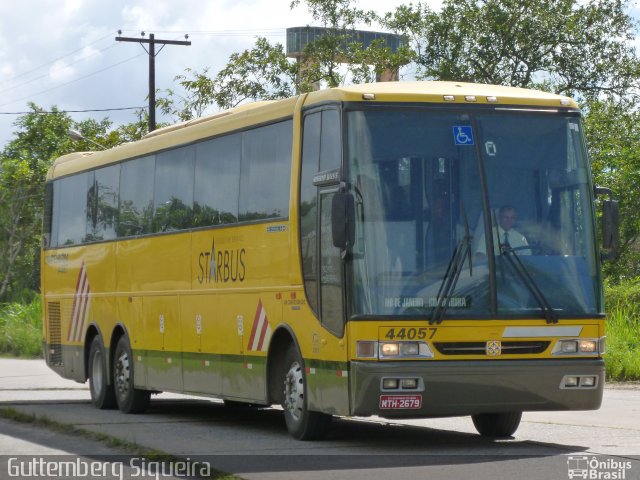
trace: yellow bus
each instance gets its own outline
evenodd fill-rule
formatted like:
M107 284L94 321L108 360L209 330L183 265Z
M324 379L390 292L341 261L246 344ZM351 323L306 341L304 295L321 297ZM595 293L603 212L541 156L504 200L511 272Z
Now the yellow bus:
M288 430L297 439L321 438L333 416L430 417L470 415L480 435L506 437L516 431L523 411L598 409L603 394L605 342L600 247L597 243L595 201L579 110L572 99L541 92L497 86L441 82L397 82L350 86L309 93L281 101L259 102L155 131L138 141L99 152L74 153L57 159L47 175L42 262L44 348L47 364L61 376L90 384L91 399L97 408L117 408L128 413L144 412L152 392L167 391L215 397L232 404L282 405ZM605 248L611 249L615 231L615 201L604 202Z

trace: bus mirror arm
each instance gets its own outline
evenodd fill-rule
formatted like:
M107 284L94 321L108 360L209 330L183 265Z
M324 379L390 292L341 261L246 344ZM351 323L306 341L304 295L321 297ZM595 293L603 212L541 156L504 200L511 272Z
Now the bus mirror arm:
M617 247L619 235L619 210L618 201L613 198L613 194L610 189L602 187L595 187L594 191L596 195L609 195L608 199L602 201L602 247L601 258L604 260L615 260L617 253Z
M353 195L347 192L336 192L332 199L331 224L332 234L332 238L334 246L346 251L349 247L354 245L355 241L355 204Z

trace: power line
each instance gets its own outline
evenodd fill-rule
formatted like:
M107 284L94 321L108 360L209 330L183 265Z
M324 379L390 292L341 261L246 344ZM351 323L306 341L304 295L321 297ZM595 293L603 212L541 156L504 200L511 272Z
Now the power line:
M133 107L119 107L113 108L93 109L71 110L45 111L41 110L33 111L11 112L0 112L0 115L12 115L35 114L48 114L71 113L76 113L99 112L116 111L133 110L137 110L146 109L146 106L137 106Z
M111 65L102 69L98 70L86 75L58 85L54 87L32 94L7 102L0 104L0 108L1 107L8 105L37 96L68 85L76 82L90 77L125 63L146 54L143 53L130 57L124 60Z
M285 35L286 31L286 28L274 28L268 29L245 29L223 30L205 30L193 31L189 30L189 35L229 36L252 36L260 34L267 36ZM163 30L149 29L154 31L154 33L173 34L183 34L183 31L169 30ZM139 30L120 30L123 32L139 32Z
M8 92L27 85L43 78L49 77L51 73L47 72L48 73L43 74L2 90L0 90L0 94ZM95 57L100 53L104 52L117 46L112 44L100 50L98 50L94 53L88 56L84 57L66 65L68 67L72 66ZM64 58L63 56L59 58Z
M74 50L66 54L49 61L45 63L35 67L32 69L13 76L5 79L5 81L11 81L20 78L40 69L52 64L57 61L72 55L82 50L87 47L95 44L103 40L112 36L112 32L80 48Z

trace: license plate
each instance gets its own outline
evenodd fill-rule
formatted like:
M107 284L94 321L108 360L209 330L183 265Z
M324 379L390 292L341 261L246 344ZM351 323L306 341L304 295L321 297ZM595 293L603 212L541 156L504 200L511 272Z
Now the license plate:
M379 401L379 407L381 410L400 409L420 409L422 405L422 395L381 395Z

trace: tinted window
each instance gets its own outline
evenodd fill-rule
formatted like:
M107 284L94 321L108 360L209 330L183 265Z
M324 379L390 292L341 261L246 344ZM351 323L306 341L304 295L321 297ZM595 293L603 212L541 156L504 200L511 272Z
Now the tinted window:
M321 305L321 319L324 326L337 335L341 336L343 331L343 312L341 270L341 262L340 249L333 245L331 230L331 207L334 193L323 193L321 197L320 236L320 249Z
M118 215L119 183L120 169L120 165L113 165L108 167L99 169L94 172L92 184L89 189L87 211L87 228L86 241L90 241L111 240L116 238L116 227Z
M341 160L340 124L339 110L326 110L322 112L321 138L320 153L320 171L322 171L339 168Z
M45 186L45 202L44 207L43 230L43 245L46 249L46 247L54 246L51 241L52 228L53 216L53 190L54 188L53 183L47 183Z
M287 217L290 179L290 168L292 141L292 121L287 121L276 124L269 125L242 133L242 151L239 214L240 221L247 221L268 218Z
M62 246L79 244L84 240L86 233L87 200L89 196L90 182L88 173L76 175L58 180L54 183L54 200L53 204L54 212L54 217L52 237L52 245Z
M313 178L319 168L321 111L313 114L306 115L304 120L302 162L300 194L300 237L303 275L308 302L313 310L318 312L317 271L316 263L317 253L317 188L313 184Z
M118 236L123 237L151 233L151 224L153 208L154 166L154 156L148 156L121 164L120 185L120 195L118 229Z
M194 206L194 226L202 226L226 224L237 222L238 212L241 142L241 134L234 134L200 143L196 145L195 201Z
M192 228L193 187L194 179L194 155L195 147L189 146L160 153L156 155L154 201L154 217L153 226L154 232L162 232Z

